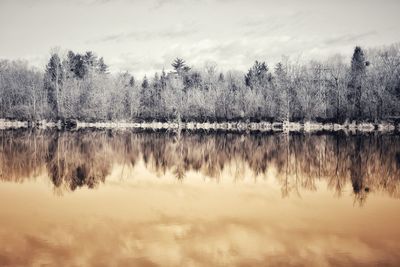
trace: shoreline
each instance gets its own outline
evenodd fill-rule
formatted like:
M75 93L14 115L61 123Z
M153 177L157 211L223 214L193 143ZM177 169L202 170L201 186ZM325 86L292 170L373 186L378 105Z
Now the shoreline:
M45 129L49 128L66 129L81 129L85 128L102 129L127 129L172 130L219 130L231 132L245 132L249 131L268 132L318 132L322 131L335 132L339 131L350 132L400 132L400 123L396 125L395 123L383 121L379 123L356 122L339 124L340 123L298 122L219 122L210 123L208 122L183 122L179 123L175 122L126 122L122 121L110 122L93 122L71 121L67 124L64 124L60 121L56 122L43 120L35 122L0 119L0 130L27 128L34 128Z

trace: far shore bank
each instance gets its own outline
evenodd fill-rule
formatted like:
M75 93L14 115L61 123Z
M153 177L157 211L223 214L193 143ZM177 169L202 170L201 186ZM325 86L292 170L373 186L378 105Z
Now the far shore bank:
M213 122L148 122L127 122L123 121L109 122L86 122L75 120L70 120L66 122L58 121L57 122L44 120L38 121L23 121L0 119L0 129L36 128L45 129L49 128L66 129L79 129L83 128L106 129L150 129L158 130L162 129L181 130L217 130L238 132L239 131L260 131L264 132L268 131L279 132L312 132L325 131L372 132L400 132L400 123L396 123L384 121L378 123L362 122L346 122L341 124L337 123L304 122Z

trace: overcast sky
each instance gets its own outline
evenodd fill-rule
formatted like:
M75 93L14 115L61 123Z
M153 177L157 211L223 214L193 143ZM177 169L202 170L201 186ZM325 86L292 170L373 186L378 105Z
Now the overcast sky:
M113 71L129 71L139 76L152 73L163 68L170 69L170 62L176 57L183 57L189 65L200 67L207 61L215 61L222 70L232 69L245 70L257 59L265 61L270 65L275 63L284 55L305 59L314 58L324 58L331 54L340 53L350 55L355 45L371 47L400 41L400 0L225 0L68 0L0 0L0 58L15 59L19 58L28 60L35 66L42 67L46 64L51 48L71 49L78 52L90 50L103 57Z

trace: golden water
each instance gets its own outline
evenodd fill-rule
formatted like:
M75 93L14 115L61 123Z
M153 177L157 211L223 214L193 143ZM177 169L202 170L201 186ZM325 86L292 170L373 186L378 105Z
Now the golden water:
M400 266L400 136L390 135L348 136L340 135L282 135L195 134L114 132L110 131L52 132L2 131L0 137L0 266Z

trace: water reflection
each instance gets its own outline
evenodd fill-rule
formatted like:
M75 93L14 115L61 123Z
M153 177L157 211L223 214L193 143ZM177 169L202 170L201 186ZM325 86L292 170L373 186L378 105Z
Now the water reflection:
M400 137L395 135L283 135L252 135L206 133L200 134L161 132L97 131L59 132L55 131L2 131L0 137L0 266L240 266L400 266L400 202L399 198Z
M395 198L400 197L400 135L359 135L327 134L323 135L293 134L250 135L205 133L194 134L186 133L110 131L92 131L87 130L71 132L43 131L4 131L0 133L0 180L5 181L21 182L34 178L45 171L58 192L73 191L81 187L95 188L105 182L115 164L134 167L139 161L143 161L147 169L161 177L168 172L173 173L178 180L185 180L188 172L193 171L218 181L225 169L230 169L231 178L238 182L250 175L254 181L268 179L268 173L273 171L273 177L280 185L283 198L293 194L300 195L302 190L316 191L316 182L325 181L329 189L337 196L341 196L347 184L351 184L356 202L363 204L370 192L381 192ZM251 174L246 173L246 169L250 170Z

